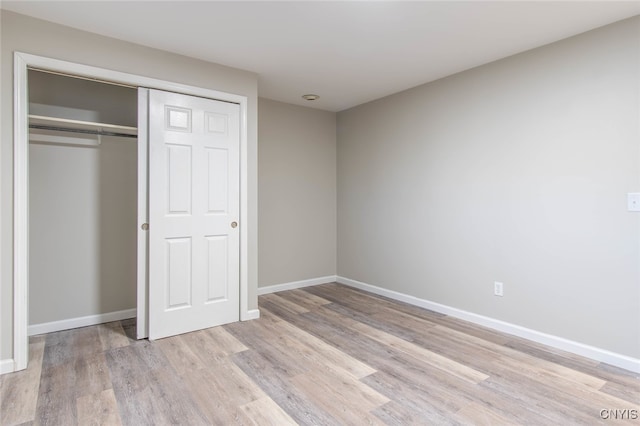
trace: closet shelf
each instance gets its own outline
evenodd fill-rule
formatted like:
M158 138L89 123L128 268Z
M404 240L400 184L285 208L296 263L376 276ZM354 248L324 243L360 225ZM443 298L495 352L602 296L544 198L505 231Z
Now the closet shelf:
M137 135L137 129L136 127L94 122L61 118L47 116L35 115L29 114L29 125L37 125L61 127L72 129L87 130L101 130L133 135Z

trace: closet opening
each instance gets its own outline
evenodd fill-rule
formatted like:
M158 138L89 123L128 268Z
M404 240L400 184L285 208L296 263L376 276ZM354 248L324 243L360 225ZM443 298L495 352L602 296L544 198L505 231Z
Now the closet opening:
M239 159L232 161L239 173L239 213L225 223L239 233L239 267L234 267L238 273L239 300L231 303L242 321L259 318L259 309L249 309L256 299L249 291L249 242L254 231L249 218L249 176L256 171L249 160L249 97L241 95L14 51L13 120L13 264L12 341L13 365L0 365L0 373L24 370L29 360L29 334L36 334L135 317L136 328L127 335L140 339L150 337L149 330L154 323L149 306L153 294L162 291L162 280L150 281L149 272L164 270L162 258L152 266L150 236L159 234L150 217L151 187L166 195L167 184L152 182L150 164L171 166L171 162L149 162L150 141L161 141L150 133L166 130L160 121L154 125L152 120L172 119L171 126L184 126L185 109L199 98L218 101L214 110L207 109L206 121L199 120L201 130L205 121L209 132L225 133L220 115L230 115L216 110L221 104L236 105L234 114L235 142L239 148ZM185 95L153 114L150 95L152 91ZM183 172L187 163L178 148L172 171ZM199 164L213 164L222 157L213 152L196 158L210 160ZM121 247L116 242L126 228L132 233ZM201 184L200 178L179 181ZM81 277L70 274L74 269L85 274ZM83 171L84 175L72 173L73 168ZM218 238L206 240L213 247ZM156 212L166 205L156 203ZM116 252L113 246L119 246L123 252ZM88 161L70 161L78 157ZM241 225L233 228L233 220ZM136 196L137 204L129 203Z
M136 317L137 266L138 138L137 133L138 97L137 88L29 68L28 75L29 175L28 256L29 261L28 334L33 335Z

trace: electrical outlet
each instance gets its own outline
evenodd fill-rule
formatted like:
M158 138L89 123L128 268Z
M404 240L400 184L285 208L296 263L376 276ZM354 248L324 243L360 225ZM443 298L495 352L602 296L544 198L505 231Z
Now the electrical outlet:
M494 295L502 297L503 295L503 283L501 282L494 282Z

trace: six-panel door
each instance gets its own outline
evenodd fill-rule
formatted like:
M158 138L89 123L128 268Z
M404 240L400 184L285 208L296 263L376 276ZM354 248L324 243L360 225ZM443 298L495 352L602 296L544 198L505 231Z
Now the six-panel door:
M149 338L155 339L219 325L239 320L239 226L235 227L239 219L239 105L225 102L154 90L149 90Z

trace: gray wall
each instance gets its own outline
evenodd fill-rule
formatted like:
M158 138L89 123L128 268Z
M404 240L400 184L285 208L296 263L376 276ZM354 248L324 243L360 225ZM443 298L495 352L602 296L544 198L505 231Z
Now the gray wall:
M259 103L259 266L259 287L327 276L336 274L336 115L332 113L273 101L260 98Z
M634 18L338 113L338 275L627 355L640 358L640 214L626 212L626 193L640 191L639 97L640 93L640 18ZM493 281L504 282L504 298L493 296Z
M31 325L136 308L137 186L137 138L102 137L100 146L64 144L29 143L29 324ZM137 90L39 72L31 71L29 75L30 115L42 110L44 115L113 124L137 126ZM59 136L66 136L68 143L86 135L55 132Z
M2 10L1 15L0 107L2 111L0 141L0 281L0 359L12 358L12 319L12 254L13 166L12 106L13 80L13 51L20 51L180 83L247 96L249 100L248 106L249 218L249 295L249 309L257 308L257 154L257 76L253 73L243 71L77 30Z
M51 73L29 70L28 75L29 107L29 114L51 116L61 118L137 127L137 100L138 96L137 89L64 76Z

